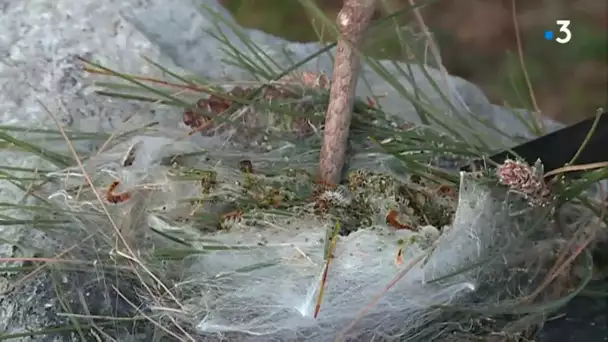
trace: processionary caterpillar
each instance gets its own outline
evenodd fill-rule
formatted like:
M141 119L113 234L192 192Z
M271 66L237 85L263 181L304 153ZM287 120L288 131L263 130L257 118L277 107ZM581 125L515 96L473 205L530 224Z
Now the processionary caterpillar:
M107 191L106 198L109 203L115 204L127 201L131 196L130 192L126 192L114 193L115 189L119 186L120 182L119 181L115 181L108 187Z
M418 230L413 227L407 224L402 224L404 223L399 222L398 218L399 214L396 210L390 210L386 217L386 222L394 228L397 229L405 229L410 230L415 232Z

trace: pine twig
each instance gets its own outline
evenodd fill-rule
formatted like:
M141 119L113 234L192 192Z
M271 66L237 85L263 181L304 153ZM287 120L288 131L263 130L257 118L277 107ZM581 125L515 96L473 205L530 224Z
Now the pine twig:
M372 16L375 10L377 0L345 0L343 7L337 17L337 27L340 32L340 36L337 44L332 83L330 93L330 100L326 115L324 136L319 165L319 179L327 184L338 184L340 180L342 169L344 165L355 94L360 67L359 49L362 43L363 37L371 22Z

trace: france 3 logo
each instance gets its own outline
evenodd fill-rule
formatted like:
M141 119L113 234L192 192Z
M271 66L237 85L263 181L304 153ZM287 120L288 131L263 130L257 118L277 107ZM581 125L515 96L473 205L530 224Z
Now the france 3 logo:
M558 34L556 35L553 31L549 30L545 31L544 36L546 40L550 41L554 40L560 44L565 44L569 42L572 38L572 34L570 30L570 20L557 20L556 23L558 27Z

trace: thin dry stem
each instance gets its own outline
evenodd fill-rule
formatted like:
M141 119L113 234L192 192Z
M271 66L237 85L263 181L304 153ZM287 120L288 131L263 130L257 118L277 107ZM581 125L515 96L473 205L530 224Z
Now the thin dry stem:
M4 263L9 262L9 263L14 262L35 262L49 264L67 264L84 265L92 263L88 262L79 260L74 260L55 258L51 258L29 257L8 257L6 258L0 258L0 262Z
M408 2L413 9L413 13L416 20L428 42L428 47L430 48L430 52L436 63L443 81L446 86L446 91L448 98L452 98L453 93L449 82L449 75L446 68L443 66L441 55L438 46L433 37L428 27L425 22L420 10L420 7L416 7L415 0L408 0ZM463 100L459 96L457 99L463 104L464 104ZM426 51L425 53L424 63L427 64Z
M347 144L357 83L360 67L359 49L362 43L363 37L370 24L377 0L345 0L343 7L337 17L337 25L340 32L340 36L337 44L332 83L330 93L330 100L326 116L324 138L320 156L319 171L319 180L327 184L338 184L340 179L346 156Z
M583 227L574 235L560 253L553 266L541 284L537 288L537 289L523 300L521 304L529 304L561 274L565 271L567 267L571 265L574 261L589 245L593 240L600 229L606 213L606 207L602 205L602 207L597 224ZM564 262L564 259L568 252L576 245L576 241L587 233L586 238L574 249L568 258ZM600 193L604 199L605 197L605 189L600 184Z
M163 282L159 279L136 257L137 255L132 249L119 228L110 214L101 196L95 187L91 179L77 153L73 145L65 133L63 128L55 116L43 103L39 102L52 119L58 128L58 129L64 138L68 147L84 177L100 204L107 218L114 230L119 240L128 253L127 255L131 256L130 260L135 261L138 266L142 267L145 272L153 279L157 282L158 286L169 295L174 302L181 308L184 308L181 303L166 286Z
M584 171L608 167L608 162L595 162L597 163L592 163L580 165L574 165L566 166L553 170L549 172L545 173L544 178L547 178L556 175L560 174L564 174L570 172Z
M207 87L197 86L186 84L180 84L166 81L155 78L133 75L127 75L131 78L140 81L154 83L169 87L182 89L183 90L189 90L195 92L199 92L208 93L213 91ZM96 74L109 76L113 76L114 74L108 71L96 69L96 68L84 66L84 70L92 74Z
M542 119L540 116L540 110L533 90L524 59L522 44L520 34L517 17L516 4L516 0L511 0L512 10L512 16L516 37L518 52L519 61L521 66L532 103L534 111L533 112L533 116L538 125L541 129L541 133L546 134L546 128Z
M10 292L16 288L20 286L37 274L42 271L49 264L45 262L43 265L39 266L30 272L8 286L5 290L0 292L0 296ZM73 245L54 256L52 259L56 260L70 252L83 243L89 242L87 241L95 236L95 234L91 234L86 237L79 243Z
M383 290L380 294L375 297L359 312L354 320L343 330L342 330L338 336L335 340L335 342L342 342L346 341L346 335L364 316L368 314L371 309L380 301L396 283L400 280L416 265L427 257L434 250L434 246L425 251L415 258L413 259L401 270L398 273L389 283Z
M164 326L147 315L137 306L133 303L125 296L119 291L119 289L112 285L114 291L126 302L134 309L137 311L140 316L145 318L157 327L173 337L180 341L185 341L185 339L179 336L165 327ZM194 338L188 334L186 337L188 337L190 341L195 342L197 341Z
M413 9L413 13L415 18L423 33L426 37L433 57L438 65L437 65L441 72L443 78L446 85L448 85L448 75L447 71L443 65L439 49L429 29L424 20L419 7L416 7L415 0L408 0L408 2Z

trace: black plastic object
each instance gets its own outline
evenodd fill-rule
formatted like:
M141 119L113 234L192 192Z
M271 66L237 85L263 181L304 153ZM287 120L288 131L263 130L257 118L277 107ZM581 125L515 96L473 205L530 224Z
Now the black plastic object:
M528 142L490 156L489 159L497 163L501 164L507 159L515 159L517 155L532 166L539 158L543 165L544 171L548 172L556 169L562 167L571 160L582 145L590 131L597 116L596 116ZM585 147L581 152L575 162L577 164L585 164L599 162L608 161L608 112L604 112L600 117L596 127ZM474 167L470 164L463 167L461 170L466 171L471 171ZM572 177L577 177L577 172L567 174ZM478 161L473 162L478 165L484 161ZM512 152L516 152L515 156Z

